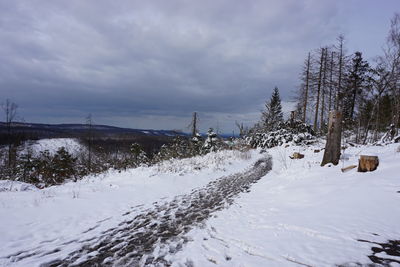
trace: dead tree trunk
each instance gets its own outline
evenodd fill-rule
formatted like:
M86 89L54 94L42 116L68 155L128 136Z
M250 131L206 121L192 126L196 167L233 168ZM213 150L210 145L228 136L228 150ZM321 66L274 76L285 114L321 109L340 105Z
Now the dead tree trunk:
M311 55L312 54L308 53L308 56L306 64L306 77L305 92L304 96L303 111L303 121L305 124L306 120L306 114L308 98L309 87L310 73Z
M339 44L339 57L338 76L338 84L336 98L336 107L335 105L336 110L341 110L342 106L342 97L343 99L342 92L342 85L343 65L343 50L344 36L340 35L338 38Z
M329 115L329 120L327 140L324 152L323 161L322 159L321 167L328 163L331 163L335 165L339 163L341 143L342 118L342 114L334 109Z
M316 107L314 121L314 125L313 129L315 133L317 132L318 114L319 110L320 98L321 90L322 76L323 64L324 58L325 48L322 48L321 50L320 65L318 77L317 94Z
M334 53L332 50L331 54L330 67L330 73L329 90L329 104L328 111L330 112L332 109L332 103L333 85L333 71L334 57Z
M321 106L320 121L320 132L323 133L324 129L324 114L326 109L325 108L325 102L326 84L326 75L327 69L328 53L328 49L326 46L325 50L325 54L324 58L325 58L323 71L322 88Z
M191 128L192 136L193 137L195 137L197 134L197 112L195 112L194 111L193 116L191 124L192 130Z

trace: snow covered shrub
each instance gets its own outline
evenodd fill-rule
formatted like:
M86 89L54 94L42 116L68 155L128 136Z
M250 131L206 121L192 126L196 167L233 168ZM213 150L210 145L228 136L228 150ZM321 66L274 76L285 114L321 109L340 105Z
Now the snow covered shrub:
M146 154L143 150L141 146L137 143L133 143L132 145L131 143L130 152L131 152L129 156L130 156L129 161L131 167L137 167L144 164L145 166L148 162L148 158Z
M1 181L0 179L0 192L11 191L32 191L39 190L34 186L26 183L15 181L11 181L7 180Z
M210 128L207 133L207 137L205 141L202 149L204 154L217 151L224 147L224 144L217 135L214 131L213 128Z
M202 147L204 142L203 137L198 133L196 133L191 139L191 153L193 156L196 155L200 155L202 151Z
M173 142L167 145L165 144L161 147L160 151L155 155L153 159L153 163L157 163L161 161L173 159L179 159L188 158L203 154L206 154L210 152L219 150L221 146L216 134L211 130L206 140L203 143L203 138L198 134L190 139L184 137L178 136L174 138Z
M190 142L187 138L183 138L183 137L179 136L175 137L172 143L167 145L166 144L162 145L162 146L159 152L154 156L153 161L155 163L165 160L167 160L179 158L185 158L193 156Z
M15 180L21 181L37 185L43 187L63 183L66 179L75 178L76 171L75 164L76 160L63 146L57 150L53 156L48 150L41 151L39 155L35 156L29 151L20 155L17 161L18 162L15 176Z
M203 155L199 155L194 157L179 159L171 159L159 162L155 166L157 173L177 173L182 174L195 172L204 169L221 170L225 168L225 166L229 164L233 161L246 159L250 159L251 155L250 151L243 152L236 150L221 150L223 151L213 152Z
M288 143L293 144L299 145L304 144L310 144L315 141L315 137L313 132L310 126L300 121L290 121L290 120L279 124L278 129L271 131L266 131L262 128L255 128L246 138L247 143L254 148L258 147L265 148L270 148L284 144Z
M69 153L67 151L64 146L57 150L57 152L52 156L47 149L41 153L39 157L33 160L34 171L30 178L44 184L46 186L52 185L59 184L63 183L66 179L74 178L75 174L75 163L76 159Z
M216 146L218 141L217 134L212 130L214 129L210 128L207 133L207 137L203 146L203 150L207 153L208 152L213 152L217 150Z

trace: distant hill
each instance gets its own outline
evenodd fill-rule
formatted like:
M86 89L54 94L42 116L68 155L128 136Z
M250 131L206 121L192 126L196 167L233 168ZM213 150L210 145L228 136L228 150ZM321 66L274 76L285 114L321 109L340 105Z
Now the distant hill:
M88 131L88 126L84 124L48 124L15 122L13 124L13 133L17 134L30 135L35 136L38 138L61 137L80 136L84 134ZM179 135L180 136L187 136L187 134L182 132L170 130L137 129L114 127L116 126L98 125L92 125L92 130L96 133L100 134L103 136L121 136L125 135L148 136L171 137ZM7 130L5 122L0 122L0 134L5 134Z

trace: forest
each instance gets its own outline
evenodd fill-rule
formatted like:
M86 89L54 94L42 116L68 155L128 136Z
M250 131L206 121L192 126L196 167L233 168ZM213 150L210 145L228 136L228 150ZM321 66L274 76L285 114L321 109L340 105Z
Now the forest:
M347 136L352 136L354 142L364 144L378 141L382 132L391 131L391 138L398 134L400 123L400 14L396 13L391 20L391 25L383 48L382 55L378 55L371 61L364 59L362 51L349 52L346 48L346 40L343 35L339 35L335 44L320 47L308 53L304 61L300 75L300 84L296 94L296 108L295 115L298 120L311 125L314 132L322 135L326 132L329 111L338 110L343 114L344 131Z

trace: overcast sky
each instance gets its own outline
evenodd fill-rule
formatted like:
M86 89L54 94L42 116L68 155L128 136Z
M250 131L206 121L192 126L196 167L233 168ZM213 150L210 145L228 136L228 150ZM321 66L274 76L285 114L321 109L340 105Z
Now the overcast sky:
M0 0L0 102L4 102L7 98L19 105L18 115L28 122L57 123L83 123L86 116L91 112L95 123L135 128L178 129L186 131L193 110L199 113L201 130L211 127L219 127L221 132L232 132L235 120L251 125L259 118L259 113L275 86L280 89L285 111L290 110L293 92L299 83L298 78L302 63L310 50L334 43L338 35L342 33L346 36L346 46L349 53L360 49L368 60L380 54L394 13L400 11L400 0L195 0L124 1L92 0L36 1Z

